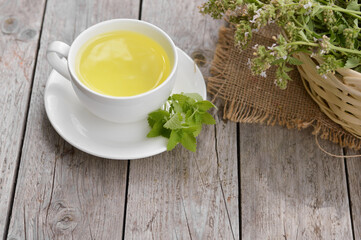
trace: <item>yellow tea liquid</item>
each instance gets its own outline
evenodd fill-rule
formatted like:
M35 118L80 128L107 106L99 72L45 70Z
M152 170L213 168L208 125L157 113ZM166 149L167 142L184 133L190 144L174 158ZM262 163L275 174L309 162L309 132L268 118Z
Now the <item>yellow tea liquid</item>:
M120 97L137 95L148 91L157 87L167 78L170 73L170 65L168 56L165 51L159 44L149 37L132 31L115 31L99 35L90 40L83 45L78 54L76 61L76 73L81 81L89 88L97 92L107 95Z

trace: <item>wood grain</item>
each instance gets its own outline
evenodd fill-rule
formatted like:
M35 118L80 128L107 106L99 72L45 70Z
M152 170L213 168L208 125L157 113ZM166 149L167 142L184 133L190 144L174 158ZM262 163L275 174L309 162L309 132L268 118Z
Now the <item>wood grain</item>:
M171 152L162 154L148 159L138 160L130 162L125 239L239 239L238 188L236 123L224 123L217 117L217 126L207 126L198 138L197 153L193 154L179 146ZM215 48L220 23L203 16L199 13L197 7L203 1L149 0L143 0L142 20L148 21L157 25L167 32L178 46L197 59L203 59L200 63L204 74L208 74L209 65Z
M6 0L0 2L0 104L0 214L0 239L3 239L5 230L8 224L11 204L14 188L17 168L19 161L19 154L21 147L25 123L31 85L33 78L33 72L37 50L45 1L41 0L28 1L24 0Z
M344 161L330 157L321 152L315 144L315 140L310 131L303 131L289 130L279 127L273 127L254 125L242 125L240 127L241 177L242 231L242 239L352 239L351 221L349 211ZM342 154L342 150L336 145L322 141L322 145L336 154Z
M351 158L346 160L346 164L348 176L349 191L351 212L352 214L353 225L354 235L354 239L361 239L361 158ZM361 154L359 152L351 151L347 151L347 155Z
M70 43L82 31L91 25L107 19L123 17L138 18L139 1L125 0L121 2L114 0L95 0L91 1L81 0L77 1L67 0L61 1L49 0L47 4L40 50L37 65L26 132L20 166L8 237L10 239L115 239L122 236L127 168L127 162L106 160L90 156L73 148L60 137L51 126L46 116L43 101L44 88L51 69L45 58L46 49L49 43L54 40L60 40Z

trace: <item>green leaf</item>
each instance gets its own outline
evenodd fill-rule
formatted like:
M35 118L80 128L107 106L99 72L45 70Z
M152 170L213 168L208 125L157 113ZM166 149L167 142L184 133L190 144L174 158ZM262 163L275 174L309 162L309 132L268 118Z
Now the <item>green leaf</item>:
M358 66L359 64L360 66L360 59L356 57L350 57L352 58L348 58L344 67L347 68L354 68Z
M178 114L173 115L164 125L165 128L173 130L175 129L179 129L182 128L182 124L181 119L182 118L180 113L176 113Z
M197 137L200 133L202 129L202 125L200 124L201 125L197 125L193 131L194 138L195 137Z
M299 33L301 37L304 41L309 42L308 38L307 37L303 31L302 29L300 32L299 30Z
M185 132L184 134L183 132L182 139L181 137L180 143L187 149L195 153L197 144L196 143L196 139L193 134L192 134Z
M169 140L167 146L167 151L170 151L175 148L175 146L179 143L181 139L181 135L178 132L173 130L170 135Z
M161 136L167 138L169 138L172 131L173 130L167 129L163 127L161 131Z
M147 135L148 138L152 138L155 137L160 136L162 135L163 123L161 122L155 122L155 123L150 131Z
M196 101L201 101L204 99L197 93L184 93L184 95Z
M148 115L148 123L152 125L150 126L152 127L154 123L155 122L163 120L167 120L168 119L170 115L169 112L166 111L161 109L157 109L159 110L154 111L149 114ZM152 122L153 124L151 124Z
M304 22L307 23L309 22L310 18L309 14L308 16L307 14L305 18L304 17Z
M209 101L200 101L195 104L197 108L201 111L207 111L212 108L216 106L215 105Z
M292 71L294 69L286 66L283 66L282 70L287 73L288 72Z
M342 34L345 28L346 30L347 26L343 24L340 24L338 27L338 32L336 33L341 34Z
M309 21L307 24L307 27L310 29L308 30L314 31L314 22L313 21Z
M180 103L176 102L172 102L172 107L173 107L175 112L183 112L183 109Z
M183 94L174 94L167 99L169 100L165 104L164 110L160 109L153 112L148 115L148 122L151 128L150 132L148 133L147 137L153 137L162 136L168 138L167 150L172 150L179 142L186 148L192 151L196 151L196 138L194 138L200 134L202 128L202 124L215 124L215 121L212 116L206 111L215 106L211 102L202 99L200 95L195 93L186 94L182 93Z
M272 65L277 65L285 61L283 58L278 58L280 59L277 59L270 64Z
M301 65L304 63L296 58L290 56L289 58L288 56L288 63L292 64L293 65Z
M201 115L202 117L202 123L212 125L210 124L215 124L216 122L212 115L210 113L206 112Z
M188 97L182 94L174 94L169 98L174 101L178 101L180 105L183 105L188 99Z
M314 5L311 15L312 16L321 15L319 14L323 11L322 10L319 4L315 4L317 5Z
M353 0L348 3L350 4L348 4L346 9L356 11L360 11L360 5L358 4L358 0Z

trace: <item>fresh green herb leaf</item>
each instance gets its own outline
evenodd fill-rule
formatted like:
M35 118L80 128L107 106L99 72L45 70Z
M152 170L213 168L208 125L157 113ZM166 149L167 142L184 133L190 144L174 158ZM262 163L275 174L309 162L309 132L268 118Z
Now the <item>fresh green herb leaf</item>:
M206 112L200 116L202 116L202 123L206 124L211 125L216 123L215 120L210 113Z
M197 144L196 143L196 139L193 134L186 132L184 132L180 141L181 144L187 149L195 153Z
M177 112L179 113L175 113L163 126L163 127L171 130L180 129L182 128L182 120L181 122L182 118L181 113Z
M359 11L360 11L360 5L358 4L358 0L353 0L348 3L350 4L348 4L346 9L348 10Z
M293 65L301 65L304 63L302 61L298 60L298 59L293 57L289 57L288 60L289 63Z
M347 60L345 66L345 68L354 68L358 66L359 64L360 66L360 62L359 58L353 57L348 59Z
M207 111L212 108L215 107L214 104L208 101L200 101L198 102L195 103L196 108L197 106L199 111L205 111L203 112Z
M175 148L176 145L180 142L182 137L179 132L181 131L172 131L169 138L167 146L167 151L170 151Z
M214 104L206 100L203 100L199 94L195 93L184 93L180 94L174 94L168 98L168 100L162 108L148 114L148 122L151 129L147 136L148 137L156 137L161 136L169 138L167 146L168 151L172 150L179 142L187 149L194 152L196 151L196 138L201 131L203 124L215 124L216 122L210 113L206 112L212 108L215 108Z
M150 137L148 138L159 136L163 134L161 134L163 127L163 122L161 121L157 122L156 121L153 125L151 130L150 131L147 135L147 137Z
M197 93L184 93L184 96L188 97L188 99L191 99L197 101L201 101L204 99Z

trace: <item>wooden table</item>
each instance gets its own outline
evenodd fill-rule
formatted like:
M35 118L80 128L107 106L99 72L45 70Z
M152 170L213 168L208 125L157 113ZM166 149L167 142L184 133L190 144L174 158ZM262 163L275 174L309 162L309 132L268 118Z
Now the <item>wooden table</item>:
M361 159L337 159L326 156L318 149L310 130L301 132L275 127L222 122L222 106L216 115L217 125L206 127L198 139L198 151L194 154L178 147L173 151L145 159L128 161L117 161L93 157L74 148L63 140L51 126L45 112L43 98L45 85L51 69L45 58L46 46L55 39L71 43L78 34L89 26L104 20L115 18L138 18L156 24L168 32L178 46L192 56L204 56L206 61L200 63L203 74L207 77L216 42L218 29L222 22L200 15L197 8L203 0L38 0L0 0L0 194L0 238L7 239L251 239L361 239ZM322 145L330 151L340 154L352 153L335 145L321 141Z

